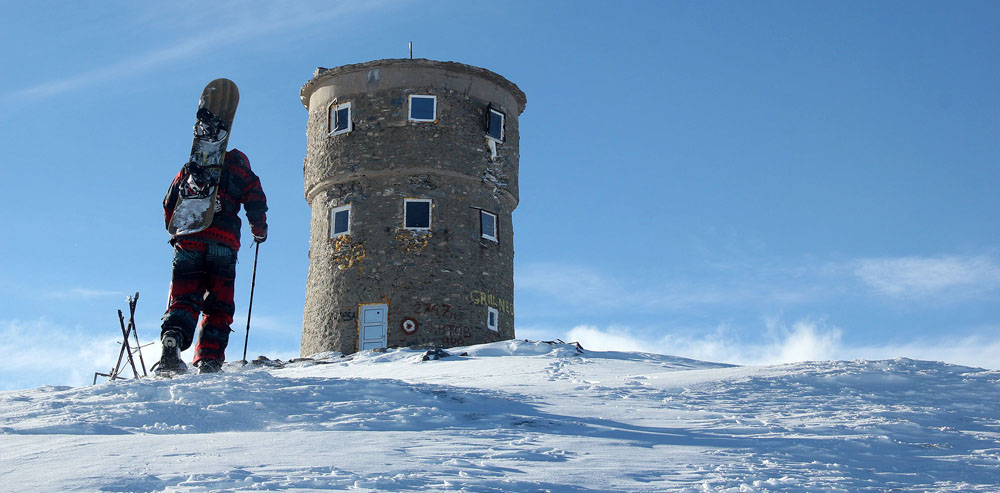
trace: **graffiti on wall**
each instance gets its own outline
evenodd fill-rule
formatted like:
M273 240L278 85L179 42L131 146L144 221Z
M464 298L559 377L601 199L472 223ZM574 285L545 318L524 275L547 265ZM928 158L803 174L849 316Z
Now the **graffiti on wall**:
M417 301L412 304L412 315L402 318L400 324L401 331L407 335L415 334L420 323L418 319L424 319L425 327L422 333L433 338L436 342L446 346L462 346L473 340L472 333L482 333L483 327L465 325L459 322L463 315L460 307L446 303L436 303L421 301ZM494 295L480 291L471 291L469 299L472 305L489 306L513 316L513 306L511 302ZM485 325L486 319L484 314L483 322Z
M498 296L480 291L474 289L470 294L470 300L473 305L483 305L492 307L512 316L514 316L513 303Z
M451 319L455 319L455 314L453 311L453 306L449 304L441 304L425 302L416 302L414 305L414 313L421 314L432 314L442 318Z
M339 320L345 322L352 322L357 320L357 309L352 307L341 307L341 311L339 313Z
M444 345L453 346L457 346L464 345L466 338L471 338L471 330L468 326L453 324L443 324L436 327L435 334Z
M400 229L396 231L395 238L397 242L397 247L402 251L408 253L420 253L427 247L428 241L431 236L431 233L413 233L409 231Z
M342 235L330 240L332 244L331 256L335 265L341 270L346 270L361 262L366 256L366 250L363 243L355 243L353 239L350 235Z

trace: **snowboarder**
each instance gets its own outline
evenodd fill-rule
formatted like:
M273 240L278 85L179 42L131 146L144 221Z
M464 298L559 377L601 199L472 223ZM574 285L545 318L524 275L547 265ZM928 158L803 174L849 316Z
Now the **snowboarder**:
M170 242L174 250L168 306L162 319L161 332L162 355L155 371L166 374L187 371L179 353L195 344L193 363L200 373L219 372L224 361L235 308L233 296L237 253L240 247L241 220L238 215L241 205L245 208L255 243L262 243L267 239L266 199L258 177L251 169L247 156L235 148L226 152L216 198L214 218L206 229L193 233L172 235ZM191 166L185 166L174 179L163 202L165 223L169 226L177 203L180 189L188 178ZM199 315L202 315L197 341L194 336Z

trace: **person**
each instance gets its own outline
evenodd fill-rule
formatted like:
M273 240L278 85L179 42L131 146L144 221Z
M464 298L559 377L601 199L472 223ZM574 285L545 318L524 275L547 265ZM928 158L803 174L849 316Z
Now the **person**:
M242 203L255 241L260 244L267 239L266 198L258 177L251 169L247 156L236 148L226 153L217 196L216 211L210 226L200 232L172 236L170 241L174 249L168 307L162 318L161 333L162 355L157 367L158 372L186 372L186 366L179 353L195 345L193 364L200 373L212 373L220 370L224 361L235 309L234 298L235 271L240 241L241 221L238 214ZM183 168L174 179L163 202L165 223L169 225L178 199L179 189L186 177ZM199 315L203 314L196 341L194 337Z

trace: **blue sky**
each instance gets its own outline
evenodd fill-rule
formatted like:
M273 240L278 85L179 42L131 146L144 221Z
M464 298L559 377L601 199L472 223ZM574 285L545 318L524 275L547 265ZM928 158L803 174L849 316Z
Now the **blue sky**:
M1000 193L1000 4L993 2L537 2L377 1L215 2L217 13L196 2L43 2L4 2L0 8L0 144L4 177L0 199L0 389L89 382L96 370L106 371L116 357L117 314L127 294L141 292L137 316L142 340L156 339L169 281L171 253L159 203L187 153L196 97L207 80L228 76L240 86L241 102L230 145L247 152L269 198L270 239L261 247L250 344L250 356L290 357L298 353L307 265L309 210L303 196L306 112L298 92L316 68L407 56L407 42L414 42L414 56L484 66L517 83L529 98L521 120L520 204L515 213L516 329L519 337L577 339L590 347L640 350L737 363L772 363L796 360L909 357L1000 368ZM245 246L238 271L237 318L229 359L240 358L253 253Z

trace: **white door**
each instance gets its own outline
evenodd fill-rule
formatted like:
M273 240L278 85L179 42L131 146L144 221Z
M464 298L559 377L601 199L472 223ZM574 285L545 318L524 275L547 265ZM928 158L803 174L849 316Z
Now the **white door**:
M388 307L384 304L374 304L370 305L361 305L360 310L360 325L359 350L367 350L377 348L383 348L387 347L387 317Z

